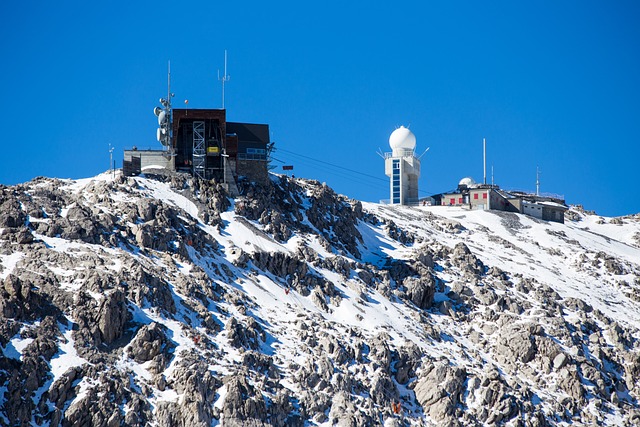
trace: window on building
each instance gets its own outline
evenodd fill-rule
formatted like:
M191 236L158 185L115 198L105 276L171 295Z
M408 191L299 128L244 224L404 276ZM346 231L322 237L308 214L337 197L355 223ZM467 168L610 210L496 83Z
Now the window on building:
M487 193L483 193L483 199L487 199Z
M459 204L462 204L463 202L463 198L459 198L458 201L459 199Z
M240 150L237 155L238 159L243 160L266 160L266 149L256 148L247 147L244 151Z
M392 163L392 204L398 204L401 202L400 193L400 164L398 159L394 159Z
M474 193L474 199L477 200L478 198L478 193Z
M454 205L455 203L455 198L451 198L450 201L450 205Z

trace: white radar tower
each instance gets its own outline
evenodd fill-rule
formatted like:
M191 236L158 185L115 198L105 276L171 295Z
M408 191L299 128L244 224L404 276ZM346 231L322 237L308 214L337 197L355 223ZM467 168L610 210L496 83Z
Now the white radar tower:
M389 140L389 144L392 152L384 153L385 165L385 173L390 179L390 204L410 205L419 203L418 194L418 179L420 175L420 158L415 155L416 137L408 128L401 126L391 133Z

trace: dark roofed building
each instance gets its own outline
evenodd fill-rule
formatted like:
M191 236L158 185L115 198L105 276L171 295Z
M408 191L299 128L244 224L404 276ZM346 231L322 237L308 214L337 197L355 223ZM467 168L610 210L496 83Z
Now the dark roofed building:
M235 161L235 170L238 177L245 177L253 181L260 182L268 179L268 171L267 164L270 147L269 127L265 124L255 124L228 122L226 130L227 134L227 151L230 161ZM235 159L231 156L235 153Z
M160 166L166 169L190 173L203 179L214 179L229 186L229 190L233 193L237 179L242 177L258 183L268 179L268 156L270 148L269 128L268 124L258 124L231 122L226 122L226 109L172 109L170 122L171 138L166 142L167 150L125 150L125 160L129 174L140 173L140 170L131 170L132 165L141 165ZM159 159L168 159L163 164Z

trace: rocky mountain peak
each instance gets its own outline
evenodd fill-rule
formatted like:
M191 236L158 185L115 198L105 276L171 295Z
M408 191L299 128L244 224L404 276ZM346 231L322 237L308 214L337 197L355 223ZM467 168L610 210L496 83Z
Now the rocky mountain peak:
M604 218L578 208L568 211L566 224L550 223L519 215L445 207L386 206L349 200L319 182L275 176L267 184L240 183L241 196L232 201L220 185L181 175L126 178L107 174L79 181L39 178L21 185L0 188L0 395L0 425L158 425L162 426L445 425L637 425L640 421L640 244L640 217Z

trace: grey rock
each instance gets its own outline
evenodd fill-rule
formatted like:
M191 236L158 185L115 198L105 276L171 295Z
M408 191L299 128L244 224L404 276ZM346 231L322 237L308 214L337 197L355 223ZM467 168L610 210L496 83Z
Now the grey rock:
M440 423L447 422L453 422L457 416L457 407L462 398L462 394L464 390L463 386L467 377L466 370L452 366L445 362L438 362L429 366L419 378L414 389L417 401L422 406L426 413L436 421Z
M248 319L246 325L239 322L235 317L231 317L225 326L225 329L228 334L227 336L231 345L237 348L243 348L256 350L266 338L263 328L252 318Z
M97 324L99 330L102 337L102 341L109 344L122 336L124 332L124 327L130 316L126 306L126 300L123 292L119 290L115 290L105 294L105 298L98 309Z
M567 356L563 353L558 353L558 354L553 360L553 366L555 370L558 370L562 368L567 364L568 360Z
M403 284L406 288L407 297L419 308L424 309L431 307L435 293L435 281L431 275L427 275L419 278L411 277L405 279Z
M498 359L506 363L513 364L517 362L527 363L532 360L536 352L535 343L528 325L507 324L505 328L501 329L499 337L496 344L495 352Z

